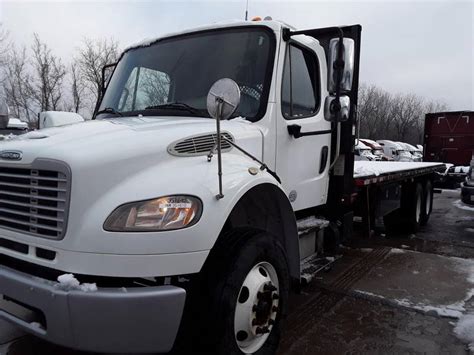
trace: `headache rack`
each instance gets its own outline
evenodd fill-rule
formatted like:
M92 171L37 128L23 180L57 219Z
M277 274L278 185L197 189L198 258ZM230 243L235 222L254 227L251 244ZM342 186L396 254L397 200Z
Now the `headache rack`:
M70 170L66 164L57 161L37 159L31 165L7 164L0 164L0 228L52 239L63 239L66 230L70 191Z

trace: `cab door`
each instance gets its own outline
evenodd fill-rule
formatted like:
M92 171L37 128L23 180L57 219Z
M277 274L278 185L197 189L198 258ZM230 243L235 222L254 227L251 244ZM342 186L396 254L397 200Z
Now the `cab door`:
M327 97L326 80L321 79L327 77L326 71L324 50L315 40L309 40L302 42L290 39L283 47L281 57L285 59L280 74L279 96L277 91L277 99L280 103L277 112L277 129L276 170L282 181L282 184L295 211L324 204L327 198L329 162L331 142L331 123L324 119L323 106L323 98Z

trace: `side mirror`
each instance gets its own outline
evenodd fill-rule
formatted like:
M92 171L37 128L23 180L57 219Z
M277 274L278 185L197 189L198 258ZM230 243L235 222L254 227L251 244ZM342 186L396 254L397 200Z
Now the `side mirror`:
M329 74L328 91L332 94L336 94L337 84L337 71L340 70L342 71L341 79L339 85L339 87L342 92L351 90L354 71L354 54L355 56L354 40L349 38L343 38L343 49L342 58L343 62L339 68L338 63L338 52L339 38L334 38L330 40L329 49Z
M71 112L57 111L45 111L38 114L39 118L38 127L40 129L52 127L56 127L71 124L82 122L84 121L84 118L80 115L76 113Z
M355 43L353 39L340 37L342 38L332 38L329 44L328 73L329 71L328 86L329 95L325 101L325 105L324 116L327 121L336 122L342 122L348 120L350 115L350 98L346 95L351 92L354 72Z
M211 117L215 118L216 122L216 145L218 156L218 175L219 193L215 196L219 200L224 197L222 185L222 162L221 139L222 141L220 126L220 120L230 118L237 108L240 102L240 89L236 82L228 78L224 78L215 82L210 89L207 98L207 109ZM213 148L210 153L211 158L214 148Z
M341 122L349 120L350 110L350 98L345 95L338 99L333 96L328 96L325 101L324 108L324 116L327 121L336 122Z
M0 129L5 129L8 127L9 119L9 108L5 99L0 99Z
M240 89L236 82L231 79L225 78L215 82L210 89L207 98L207 109L211 117L220 120L230 118L237 108L240 102Z

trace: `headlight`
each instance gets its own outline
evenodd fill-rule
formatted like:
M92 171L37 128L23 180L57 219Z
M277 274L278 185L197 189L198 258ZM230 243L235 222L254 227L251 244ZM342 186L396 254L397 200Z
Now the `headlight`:
M191 226L199 220L202 212L202 203L198 198L191 196L177 195L142 201L134 202L123 205L119 207L109 216L104 224L104 229L108 231L127 232L140 232L170 230L178 229Z

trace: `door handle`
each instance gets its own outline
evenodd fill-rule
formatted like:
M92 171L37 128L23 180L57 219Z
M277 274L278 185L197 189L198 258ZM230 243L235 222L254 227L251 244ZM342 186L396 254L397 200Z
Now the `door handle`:
M288 133L294 137L296 139L304 136L321 135L325 134L329 134L333 131L329 130L312 131L308 132L301 132L301 126L297 124L291 124L293 125L288 125L287 130L288 128Z

